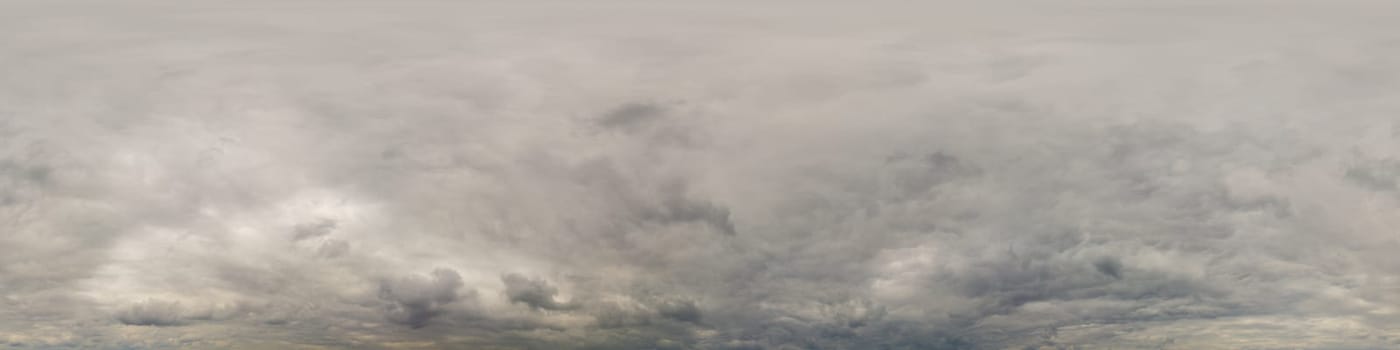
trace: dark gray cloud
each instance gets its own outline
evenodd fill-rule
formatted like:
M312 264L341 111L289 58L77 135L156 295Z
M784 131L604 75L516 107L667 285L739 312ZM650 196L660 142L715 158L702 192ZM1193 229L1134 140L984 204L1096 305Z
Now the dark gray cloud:
M416 328L425 326L428 322L444 313L448 304L455 302L459 299L459 290L463 285L461 277L457 272L450 269L440 268L433 271L429 277L414 275L387 280L379 284L379 298L390 303L386 308L386 316L390 321Z
M337 225L336 221L324 218L316 221L297 224L293 229L293 240L298 241L325 236L333 232Z
M325 258L336 258L345 255L350 249L349 242L338 240L330 240L321 244L317 250L318 255Z
M59 5L25 0L0 4L0 265L0 347L26 349L328 348L613 349L1400 349L1400 258L1393 228L1400 225L1400 150L1392 91L1400 87L1391 3L1248 0L874 3L601 2L553 3L177 3L163 0Z
M698 306L693 301L677 300L670 300L657 305L657 311L659 315L665 318L683 322L694 323L699 324L702 320L702 313Z
M1094 261L1093 264L1097 271L1105 275L1110 276L1116 279L1122 279L1122 271L1123 267L1121 261L1113 257L1104 257Z
M601 126L607 128L634 128L647 123L652 122L665 116L666 111L660 106L648 103L629 103L618 107L605 113L598 119L597 123Z
M178 302L169 302L156 300L151 300L134 303L127 308L119 312L116 316L117 320L124 324L130 325L147 326L171 326L181 324L181 309Z

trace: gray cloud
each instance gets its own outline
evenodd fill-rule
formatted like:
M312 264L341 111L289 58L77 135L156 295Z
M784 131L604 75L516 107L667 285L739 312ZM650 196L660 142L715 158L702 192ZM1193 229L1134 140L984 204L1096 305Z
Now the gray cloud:
M1105 275L1110 276L1116 279L1122 279L1122 271L1123 267L1121 261L1112 257L1105 257L1094 261L1093 264L1097 271Z
M181 324L181 308L178 302L168 302L156 300L146 300L146 301L134 303L127 308L119 312L116 316L117 320L124 324L130 325L147 326L171 326Z
M59 5L24 0L0 6L0 347L24 349L308 348L629 349L1400 349L1400 259L1394 234L1400 197L1395 89L1400 86L1391 3L1236 0L1152 2L1102 0L841 4L704 2L470 3L167 3L163 0Z
M345 255L350 249L349 242L338 240L330 240L320 245L317 250L317 254L322 257L329 258L336 258Z
M568 303L561 302L554 300L559 291L542 279L533 279L517 274L506 274L501 277L501 281L506 285L505 294L510 302L524 304L532 309L543 310L566 310L576 308L576 306Z
M297 241L324 236L329 234L336 228L337 224L334 220L324 218L316 221L298 224L293 228L293 240Z
M661 107L653 104L645 103L629 103L618 107L605 113L598 119L597 123L601 126L607 128L632 128L655 120L661 118L665 115L665 110Z
M416 328L425 326L428 322L444 313L447 305L459 299L459 290L463 285L460 275L451 269L440 268L432 271L431 277L413 275L380 282L379 298L390 303L385 310L387 318L393 322Z
M699 324L702 320L702 312L693 301L675 300L666 301L657 306L657 311L660 316L670 319L682 322L695 323Z

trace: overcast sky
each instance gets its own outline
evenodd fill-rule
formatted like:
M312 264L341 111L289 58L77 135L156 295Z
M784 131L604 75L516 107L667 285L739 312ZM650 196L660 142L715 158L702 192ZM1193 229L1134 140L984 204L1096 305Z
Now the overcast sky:
M1400 3L1389 1L1188 0L904 1L257 1L136 2L0 1L0 349L433 349L1400 349Z

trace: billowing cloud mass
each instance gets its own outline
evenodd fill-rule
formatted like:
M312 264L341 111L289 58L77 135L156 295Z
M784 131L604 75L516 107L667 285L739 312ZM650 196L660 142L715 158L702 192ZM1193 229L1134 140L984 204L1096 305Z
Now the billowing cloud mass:
M228 1L92 2L20 0L0 3L0 349L1400 349L1400 87L1400 4L1388 1L1186 0L774 2L706 1Z
M431 319L446 311L444 306L457 300L462 283L460 275L453 270L440 268L433 271L431 279L418 276L405 277L395 280L382 282L380 288L380 298L391 303L386 309L390 321L411 326L416 328L425 326Z

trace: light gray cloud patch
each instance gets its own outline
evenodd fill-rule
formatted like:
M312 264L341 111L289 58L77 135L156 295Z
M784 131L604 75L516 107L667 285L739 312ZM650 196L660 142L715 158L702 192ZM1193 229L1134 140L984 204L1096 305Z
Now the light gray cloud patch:
M943 151L936 151L930 153L917 155L901 152L888 157L886 161L886 181L894 186L891 190L899 196L917 196L937 186L960 179L976 177L982 175L982 170L970 162Z
M333 232L338 227L338 222L328 218L322 218L314 221L297 224L293 229L292 241L298 241L325 236Z
M685 300L668 300L662 302L656 306L657 312L662 317L676 321L699 324L702 320L702 313L700 309L693 301Z
M718 350L1011 349L1400 349L1400 205L1400 138L1396 137L1400 85L1400 3L1382 0L976 0L841 2L645 1L340 1L0 0L0 349L617 349Z
M1103 257L1105 258L1100 258L1094 261L1093 264L1096 270L1105 275L1110 276L1116 279L1122 279L1122 270L1123 268L1122 263L1119 259L1112 257Z
M1348 168L1344 176L1356 185L1375 191L1390 192L1400 191L1400 161L1389 159L1362 161Z
M144 301L134 303L117 313L116 319L122 323L127 325L150 326L173 326L182 324L182 308L178 302L149 299Z

